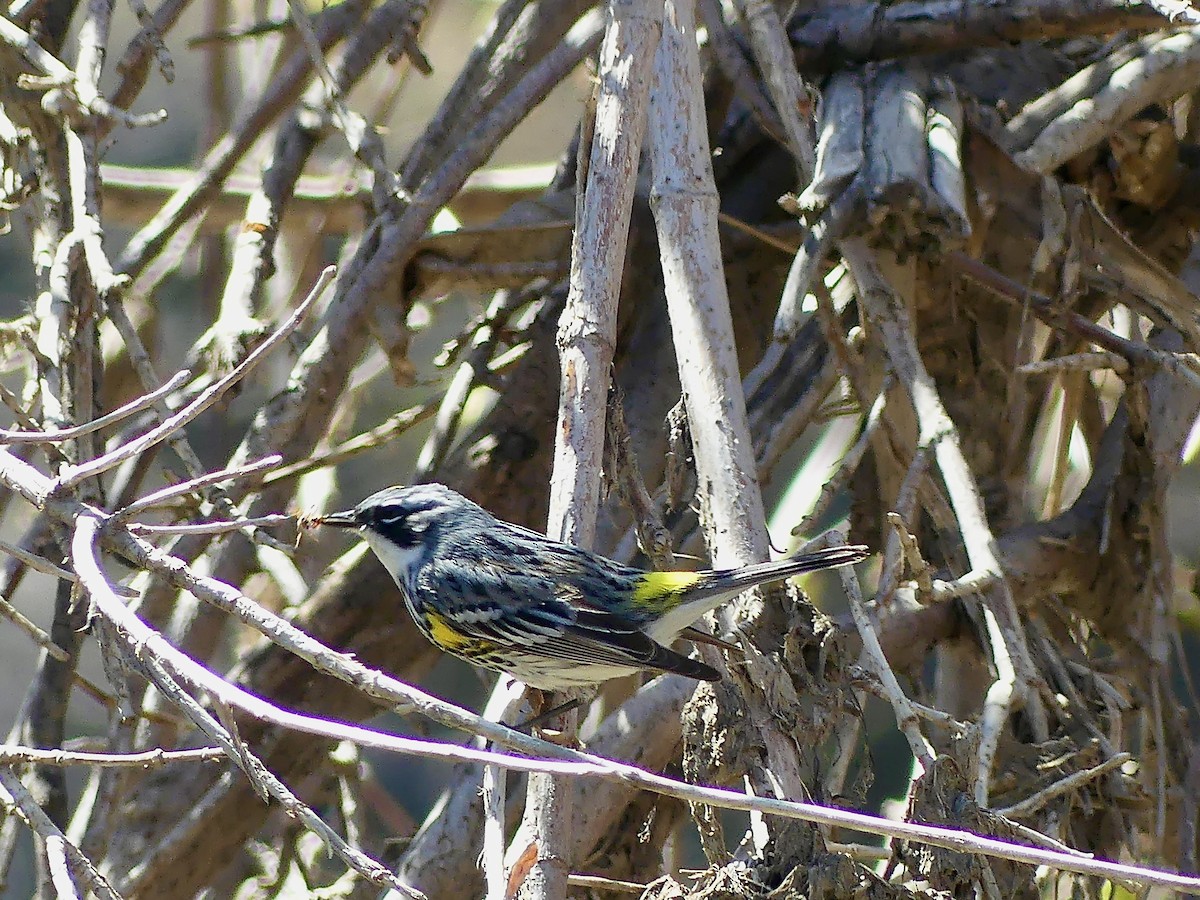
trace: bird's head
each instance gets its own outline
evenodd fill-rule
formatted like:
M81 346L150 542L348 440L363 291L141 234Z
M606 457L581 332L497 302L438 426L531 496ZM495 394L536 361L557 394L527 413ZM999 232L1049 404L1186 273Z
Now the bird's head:
M437 484L422 484L410 486L393 486L371 495L352 509L320 517L320 524L337 527L357 529L399 583L436 548L442 534L448 527L464 527L478 516L488 515L479 506L445 486Z

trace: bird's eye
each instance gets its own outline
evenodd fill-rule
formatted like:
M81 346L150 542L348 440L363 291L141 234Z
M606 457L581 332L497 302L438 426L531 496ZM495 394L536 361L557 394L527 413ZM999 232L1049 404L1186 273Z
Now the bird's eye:
M396 507L383 507L377 512L376 519L377 523L387 526L393 526L402 523L406 517L405 511Z

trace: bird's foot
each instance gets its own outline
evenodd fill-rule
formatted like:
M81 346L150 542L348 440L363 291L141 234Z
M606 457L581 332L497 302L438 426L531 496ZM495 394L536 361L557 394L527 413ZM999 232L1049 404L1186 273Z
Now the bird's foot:
M571 711L580 707L582 702L580 698L570 699L549 709L546 709L546 696L544 692L533 688L528 688L533 714L530 718L514 727L518 730L532 732L534 728L549 722ZM543 733L550 733L552 729L541 729Z

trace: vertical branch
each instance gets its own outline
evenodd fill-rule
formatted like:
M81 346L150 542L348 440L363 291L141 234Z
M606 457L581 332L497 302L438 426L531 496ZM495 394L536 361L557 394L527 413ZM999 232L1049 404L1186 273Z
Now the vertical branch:
M60 340L70 301L70 267L66 260L79 254L74 242L65 241L71 227L69 179L62 137L62 123L52 110L10 88L4 93L4 114L14 128L27 127L38 156L37 193L31 217L32 266L38 290L32 307L37 328L35 335L37 349L17 407L33 409L39 397L42 401L42 424L47 430L71 424L62 407ZM72 671L69 652L62 661L42 651L10 737L30 744L42 737L53 742L56 729L53 708L45 728L34 719L42 704L51 704L50 695L63 696L52 683L62 684L62 674ZM64 808L54 799L65 797L60 773L36 766L27 774L25 783L37 801L58 816ZM13 815L0 820L0 867L7 871L16 847L21 822ZM24 574L23 563L18 567L5 566L4 586L7 597ZM49 525L36 523L27 534L49 543L52 539ZM50 465L59 465L66 459L57 448L49 454ZM79 639L64 622L68 642ZM44 878L46 867L38 867ZM70 76L64 65L61 71Z
M47 362L40 384L46 423L56 428L94 419L96 370L98 360L97 325L99 299L113 284L112 270L102 248L99 212L99 161L94 118L65 98L53 108L61 128L61 146L65 147L67 202L56 208L61 217L55 228L62 236L55 249L48 290L39 298L37 311L49 313L40 321L37 344ZM44 653L24 710L26 717L21 729L36 746L60 747L66 735L66 714L86 622L86 604L79 603L72 584L60 581L56 588L51 640L67 654L65 660ZM109 34L113 0L91 0L78 32L79 49L75 73L78 96L97 97ZM62 772L42 766L33 771L33 792L55 825L65 827L69 814L66 786ZM93 457L96 436L90 432L63 445L63 465ZM39 872L42 893L46 895L50 845L43 842L40 848L43 866ZM81 485L82 496L90 501L99 495L96 483Z
M558 334L561 363L560 402L550 500L551 536L586 546L592 543L598 504L608 382L614 351L618 300L649 95L650 65L658 36L660 0L611 0L606 36L601 49L596 121L584 194L573 241L570 287Z
M658 42L661 0L610 0L606 32L601 47L594 133L586 172L586 187L579 207L573 244L570 289L558 332L561 366L560 400L547 529L549 536L587 547L593 543L598 509L609 377L615 348L618 299L643 136L645 132L653 47ZM573 785L569 779L540 774L530 776L525 821L531 824L538 855L525 881L533 898L565 898L573 843Z
M507 799L507 772L503 768L488 765L483 768L479 793L482 807L482 851L480 855L480 865L483 870L486 889L486 900L506 900L508 892L505 864L505 834ZM517 715L524 708L521 685L506 678L501 678L493 691L483 715L490 720L503 722L510 711ZM459 834L472 837L477 830L465 823Z
M717 567L738 566L766 559L768 544L764 512L756 472L737 357L717 225L719 202L711 167L692 3L686 0L667 3L662 41L656 61L657 82L651 99L653 187L651 201L659 239L667 301L682 388L692 436L707 538Z
M396 875L406 883L421 890L429 897L450 896L460 893L485 896L492 900L492 849L489 836L485 834L487 811L481 795L484 788L482 767L464 762L452 774L446 790L437 800L395 867ZM498 722L513 721L528 716L529 707L520 684L500 678L482 712L485 720ZM479 879L480 864L485 868L485 879ZM477 746L486 746L481 738L476 740ZM502 855L500 862L503 872L504 860Z
M230 64L233 57L225 41L215 41L205 47L203 53L203 105L204 113L199 140L201 146L214 146L229 129L231 122L230 96L231 80ZM225 271L227 262L226 236L222 231L202 236L200 243L201 265L204 272ZM204 5L205 31L209 33L221 33L231 24L231 3L212 2ZM217 306L220 288L218 278L205 278L199 284L200 300L206 313Z
M815 165L816 155L811 136L800 116L801 102L804 98L804 84L796 68L794 58L781 20L775 5L768 0L738 0L750 28L750 37L755 56L766 77L769 93L782 122L790 149L796 158L803 176L810 177Z
M657 80L651 102L653 187L651 201L658 234L668 309L682 389L693 442L702 520L714 566L732 567L766 560L769 544L737 357L717 225L719 201L712 173L692 0L669 0L665 10L663 36L656 62ZM779 680L789 677L751 645L746 647L745 677L738 676L749 719L760 725L766 758L764 767L772 777L756 778L755 791L783 796L802 796L805 790L794 739L779 723L771 699ZM764 821L756 817L755 837L768 834Z
M68 379L64 371L67 361L65 357L71 326L71 274L81 255L81 248L68 232L58 241L53 254L53 262L50 268L48 289L40 294L35 305L35 318L38 324L36 343L38 352L39 390L45 424L48 429L65 427L71 425L69 411L63 400L64 386Z
M664 14L664 34L656 64L657 81L652 98L652 209L657 229L667 303L683 398L693 442L701 520L714 566L732 567L765 560L768 546L764 511L752 453L716 222L719 204L710 162L691 0L670 0ZM779 775L789 791L799 786L792 766Z

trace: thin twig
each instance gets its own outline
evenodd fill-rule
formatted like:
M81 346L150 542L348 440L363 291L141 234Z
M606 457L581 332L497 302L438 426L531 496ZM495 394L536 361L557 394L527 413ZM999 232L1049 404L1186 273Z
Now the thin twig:
M893 710L898 728L907 740L914 757L925 772L930 772L937 754L920 729L918 715L900 685L884 653L877 633L866 608L857 575L851 567L844 567L839 573L848 602L863 645L863 652L867 666L878 679Z
M441 466L458 432L459 423L466 408L469 395L487 369L511 314L528 298L524 291L502 290L496 293L471 337L469 351L456 370L438 406L435 422L419 454L414 473L414 481L425 481Z
M145 510L160 505L175 498L196 492L206 487L276 468L282 461L282 456L275 454L245 465L227 468L203 475L178 484L169 486L142 497L113 514L116 520L128 519Z
M72 843L65 836L44 811L10 767L0 765L0 805L6 807L9 812L18 815L47 845L48 856L51 846L61 862L66 862L78 875L89 890L102 900L121 900L120 896L86 856ZM56 876L55 884L60 896L75 897L79 896L69 876L62 885Z
M1043 807L1055 798L1071 792L1121 766L1132 759L1132 754L1124 752L1115 755L1095 766L1075 772L1041 790L1024 800L1006 807L995 809L995 813L1006 818L1018 818L1030 815Z
M191 403L147 433L122 445L109 453L88 462L66 467L60 472L55 489L66 489L107 470L165 440L217 402L233 386L244 377L299 326L308 312L334 277L336 267L330 266L323 271L307 297L285 321L232 371L206 389Z
M78 576L72 571L59 566L40 556L15 545L11 544L6 541L0 540L0 550L22 561L35 570L55 577L74 582L78 580Z
M0 614L7 618L28 635L38 646L42 648L52 657L60 662L66 662L70 659L70 655L53 641L49 634L24 615L5 598L0 597Z
M100 753L37 748L0 744L0 764L8 765L28 763L62 766L130 767L148 769L175 762L214 761L228 759L225 751L219 748L201 748L177 750L156 749L132 753Z
M568 877L569 886L584 888L595 891L601 891L637 895L642 895L649 886L641 883L609 878L602 876L571 873Z
M313 455L306 459L301 459L273 471L265 480L265 484L270 485L285 480L299 477L322 468L334 466L361 453L384 445L395 437L427 419L440 408L435 400L410 408L394 415L378 426Z
M6 387L0 384L0 400L12 413L17 423L27 430L33 431L38 429L37 423L25 412L19 399Z
M251 527L269 527L296 522L296 516L277 514L236 520L199 523L161 524L129 523L128 528L132 534L170 534L193 535L219 534Z
M1080 371L1084 372L1110 370L1120 375L1129 371L1129 362L1123 357L1107 351L1078 353L1025 363L1017 367L1016 372L1024 376L1043 375L1055 375L1067 371Z
M604 458L604 467L606 481L632 513L634 530L637 536L638 545L657 570L670 570L675 566L671 535L659 515L642 476L625 416L624 393L614 381L609 391Z
M113 325L121 339L130 363L144 390L149 391L160 382L149 354L134 323L129 318L119 291L114 291L107 297L106 308L108 320ZM168 439L169 445L178 455L186 473L193 477L201 476L205 469L184 432L178 432ZM159 403L156 410L160 421L164 420L171 414L165 403ZM217 504L222 507L228 504Z
M191 373L185 370L177 373L166 383L155 391L141 396L105 415L81 425L50 431L11 431L0 429L0 444L35 443L53 443L77 438L107 427L125 419L163 399L182 386L191 377Z
M838 495L847 485L861 463L881 424L888 393L894 382L894 377L889 373L885 377L879 391L867 415L855 444L844 454L837 470L823 485L816 501L803 520L790 531L793 536L806 534L823 518Z

